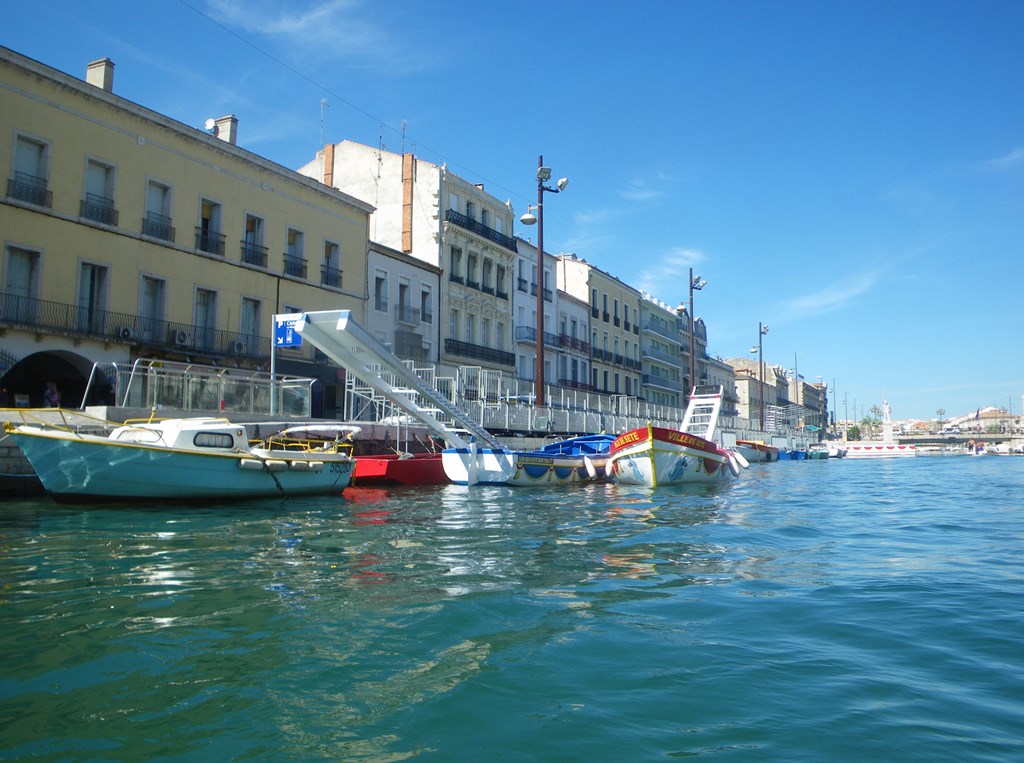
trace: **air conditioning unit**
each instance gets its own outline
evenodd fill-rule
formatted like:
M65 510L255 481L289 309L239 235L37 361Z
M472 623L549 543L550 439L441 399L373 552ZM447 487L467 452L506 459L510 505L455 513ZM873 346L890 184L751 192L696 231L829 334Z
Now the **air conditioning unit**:
M245 343L237 340L230 343L230 351L235 354L244 354L246 349Z
M121 340L127 341L131 341L135 339L136 334L133 328L126 326L121 326L118 331L118 335Z
M172 337L174 344L180 346L189 345L191 342L191 337L185 330L176 330L172 332Z

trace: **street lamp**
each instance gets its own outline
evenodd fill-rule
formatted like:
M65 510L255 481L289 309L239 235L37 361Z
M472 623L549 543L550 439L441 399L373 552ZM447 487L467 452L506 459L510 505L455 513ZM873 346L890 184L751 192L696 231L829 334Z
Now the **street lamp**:
M568 178L560 178L554 187L545 186L544 183L550 180L552 175L551 169L543 165L543 156L539 155L536 177L538 185L536 215L532 214L529 205L527 212L519 218L523 225L538 225L537 245L537 306L536 329L535 402L536 407L544 406L544 292L543 201L544 192L558 193L564 190L568 184Z
M695 364L694 316L694 311L693 292L701 290L707 285L707 281L701 279L700 275L694 276L692 267L689 270L689 324L690 346L690 372L691 390L696 387Z
M760 430L764 432L764 376L763 353L763 336L768 333L769 329L768 327L759 322L759 336L757 348L751 348L751 352L757 350L759 359L759 387L760 409Z

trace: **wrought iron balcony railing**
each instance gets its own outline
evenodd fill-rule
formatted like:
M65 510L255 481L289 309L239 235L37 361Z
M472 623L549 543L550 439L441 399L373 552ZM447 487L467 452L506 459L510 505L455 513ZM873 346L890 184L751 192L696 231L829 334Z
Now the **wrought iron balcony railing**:
M224 256L225 239L225 235L220 233L209 231L197 226L195 229L196 239L195 248L200 251L221 256Z
M142 234L148 236L171 242L175 241L175 230L171 223L171 218L154 212L148 212L142 221Z
M52 192L48 190L46 179L22 172L16 171L13 178L7 180L7 196L38 206L52 207Z
M91 193L86 193L80 204L80 216L87 219L107 225L117 226L119 218L119 212L114 208L114 200Z
M406 324L415 325L420 323L420 310L404 304L400 304L395 307L395 318L397 322Z
M307 260L303 257L285 253L284 256L284 274L288 276L305 279L307 275Z
M77 305L38 299L0 291L0 325L17 327L69 336L138 345L151 350L175 351L210 356L236 356L254 359L267 359L270 355L270 338L171 321L135 314L88 308Z
M516 240L513 238L501 233L466 215L450 209L446 213L446 221L473 232L514 252L518 252Z
M241 240L241 261L247 264L253 265L262 268L266 268L268 259L268 248L250 241Z
M337 288L341 288L342 284L342 270L325 265L321 265L321 285Z
M515 366L515 355L508 352L449 338L445 340L445 352L451 355L476 359L511 367Z

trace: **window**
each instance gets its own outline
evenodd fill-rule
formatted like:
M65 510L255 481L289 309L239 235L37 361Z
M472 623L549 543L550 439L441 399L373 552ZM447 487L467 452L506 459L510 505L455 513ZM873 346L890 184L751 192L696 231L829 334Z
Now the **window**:
M481 224L486 227L489 227L489 211L485 208L481 208Z
M493 261L486 257L483 261L481 283L483 289L488 291L488 293L493 293L493 286L492 282L493 270Z
M97 160L89 159L86 164L85 183L85 192L80 204L80 216L90 220L108 225L118 225L118 214L114 204L114 171L113 167Z
M495 281L495 288L497 296L507 298L507 291L505 286L506 274L506 269L504 265L499 264L496 266Z
M481 325L481 332L480 343L484 346L490 346L490 342L491 322L489 318L482 318Z
M462 272L462 251L459 247L452 246L450 250L450 266L449 271L450 280L459 283L463 283Z
M82 263L79 271L77 325L78 329L90 333L103 333L105 325L108 279L108 269L104 266L87 263Z
M304 234L300 231L295 229L289 228L287 234L287 248L284 257L284 274L299 278L306 278L306 261L304 257Z
M449 202L449 209L459 212L460 210L460 199L457 193L449 192L448 196Z
M267 264L267 248L263 245L264 237L264 222L262 218L247 213L245 220L245 229L241 256L243 262L265 268Z
M494 230L500 234L504 234L504 219L500 216L496 216L493 222L493 226Z
M211 289L197 288L195 294L194 316L193 321L197 333L192 340L196 347L213 349L217 323L217 293Z
M171 224L171 195L169 186L153 180L149 180L146 187L145 214L142 224L142 234L172 242L175 238L175 232Z
M35 323L38 319L37 299L41 253L12 246L7 249L4 265L3 294L0 298L0 314L9 319L14 318L29 323Z
M505 332L506 334L505 323L502 321L497 321L495 328L495 343L496 349L504 351L505 347Z
M219 203L203 198L200 205L200 217L199 224L196 229L196 249L205 252L218 255L224 255L224 235L220 232L222 208Z
M478 288L479 284L477 269L478 255L472 252L468 254L466 270L466 285Z
M415 308L410 303L410 287L408 283L400 282L398 288L398 304L396 312L396 320L406 323L417 323L418 319Z
M164 317L166 284L164 280L143 275L141 279L140 292L140 321L139 330L145 340L163 340L159 329Z
M466 216L471 219L475 219L475 203L471 201L466 201Z
M450 310L449 333L449 338L453 339L457 339L457 331L459 316L459 311L455 309Z
M340 250L338 244L330 241L325 241L324 248L323 263L321 269L321 281L322 285L331 286L337 288L342 288L342 272L340 268Z
M471 344L475 343L475 316L467 312L465 326L465 336L464 338L467 343Z
M374 278L374 309L383 312L387 312L388 308L388 290L387 275L381 272L377 272Z
M241 342L229 348L233 351L243 353L254 352L258 347L261 322L261 304L259 300L243 297L241 301L240 325L242 338Z
M8 180L8 196L36 205L48 207L52 206L52 193L47 189L48 145L24 136L18 136L15 145L14 170L13 177Z
M426 287L423 287L420 295L420 311L422 323L432 323L432 293L430 289Z

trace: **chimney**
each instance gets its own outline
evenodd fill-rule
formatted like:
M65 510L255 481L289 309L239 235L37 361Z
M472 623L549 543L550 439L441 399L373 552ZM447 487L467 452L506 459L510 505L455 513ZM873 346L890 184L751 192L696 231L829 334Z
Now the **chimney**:
M328 144L324 146L323 169L323 184L333 188L333 186L335 144Z
M104 58L92 62L87 65L86 82L100 88L108 92L112 92L113 84L114 63L108 58Z
M228 115L216 119L214 123L214 136L231 144L236 146L238 119L233 115Z
M404 154L402 158L403 207L402 214L402 252L411 253L413 248L412 244L413 228L413 202L415 159L413 154Z

